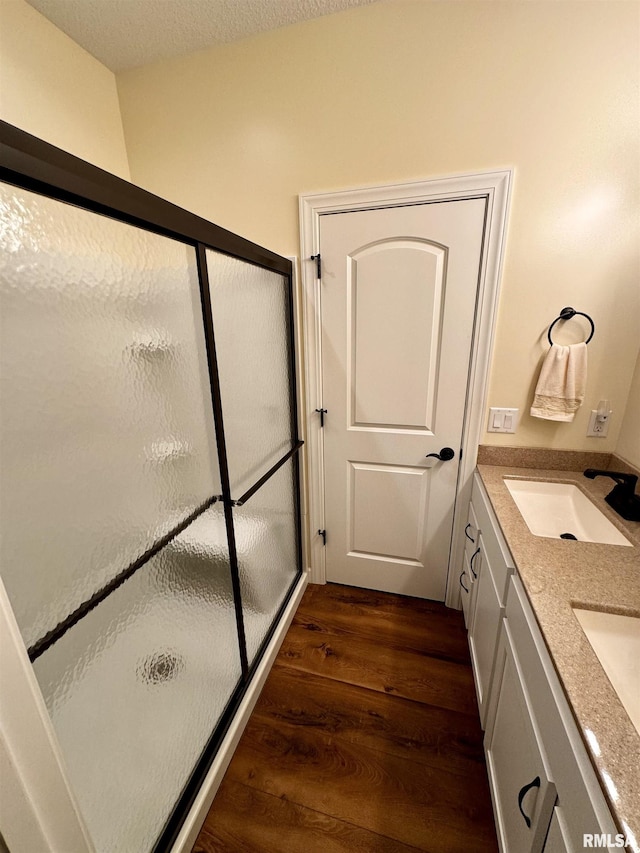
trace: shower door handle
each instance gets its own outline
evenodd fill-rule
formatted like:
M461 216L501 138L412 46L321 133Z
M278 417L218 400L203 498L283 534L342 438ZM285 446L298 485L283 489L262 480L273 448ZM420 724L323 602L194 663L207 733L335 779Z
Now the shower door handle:
M455 452L452 448L448 447L443 447L439 453L433 453L427 454L425 458L434 457L441 461L448 461L454 458Z

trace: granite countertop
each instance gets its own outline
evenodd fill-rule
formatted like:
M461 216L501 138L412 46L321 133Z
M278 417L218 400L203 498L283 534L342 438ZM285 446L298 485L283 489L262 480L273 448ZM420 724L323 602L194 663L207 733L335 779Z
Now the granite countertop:
M603 499L613 486L609 478L586 479L581 471L478 464L478 469L510 550L605 794L621 832L633 836L640 845L640 736L621 703L572 610L572 606L640 616L640 522L627 522L611 510ZM590 496L606 516L634 545L629 547L538 537L530 532L503 481L504 477L549 480L573 483Z

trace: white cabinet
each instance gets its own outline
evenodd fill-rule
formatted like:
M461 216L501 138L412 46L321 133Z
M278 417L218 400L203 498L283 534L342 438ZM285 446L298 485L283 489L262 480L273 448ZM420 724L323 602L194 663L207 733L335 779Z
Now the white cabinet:
M584 833L615 836L617 831L520 579L515 574L511 579L498 647L487 715L485 750L501 853L570 853L584 849L583 838Z
M489 695L501 620L503 615L509 576L513 569L513 562L478 475L475 474L470 509L469 520L477 534L470 548L465 543L465 565L466 577L470 585L469 600L469 612L466 623L469 631L469 644L481 722L484 728L486 718Z
M485 732L485 753L501 853L577 853L584 849L583 834L607 835L614 840L618 832L526 594L479 475L475 473L466 531L464 560L459 577L481 722Z

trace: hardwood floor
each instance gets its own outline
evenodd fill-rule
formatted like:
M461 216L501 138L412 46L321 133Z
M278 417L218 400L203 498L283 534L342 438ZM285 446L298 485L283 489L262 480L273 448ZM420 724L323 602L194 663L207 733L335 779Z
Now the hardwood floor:
M192 853L413 853L495 853L497 846L466 636L461 614L436 603L331 584L308 587Z

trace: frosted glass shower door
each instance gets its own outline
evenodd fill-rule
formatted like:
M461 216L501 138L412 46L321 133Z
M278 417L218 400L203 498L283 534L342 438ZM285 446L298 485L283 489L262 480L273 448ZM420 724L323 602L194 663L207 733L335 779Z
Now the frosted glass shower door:
M296 471L293 460L288 460L244 505L233 508L235 535L248 657L250 662L254 659L275 617L287 591L296 577L298 564L297 543Z
M289 278L258 266L209 250L206 254L220 386L235 536L248 658L250 664L254 660L299 570L297 486L297 458L287 459L297 444L292 353L291 298Z
M288 281L285 276L210 250L206 253L220 380L220 391L225 423L225 434L231 493L237 499L289 451L296 436L292 436L292 410Z
M30 647L78 607L220 489L194 249L181 243L51 199L2 185L0 199L3 233L0 265L2 440L0 451L3 578L26 643Z
M241 676L227 550L222 505L215 504L152 558L149 562L35 661L34 668L62 750L69 778L98 853L144 853L152 848L185 787Z
M3 580L48 709L80 811L98 853L145 853L153 847L241 680L242 671L215 435L195 249L185 243L22 189L0 183L1 467L0 496Z

